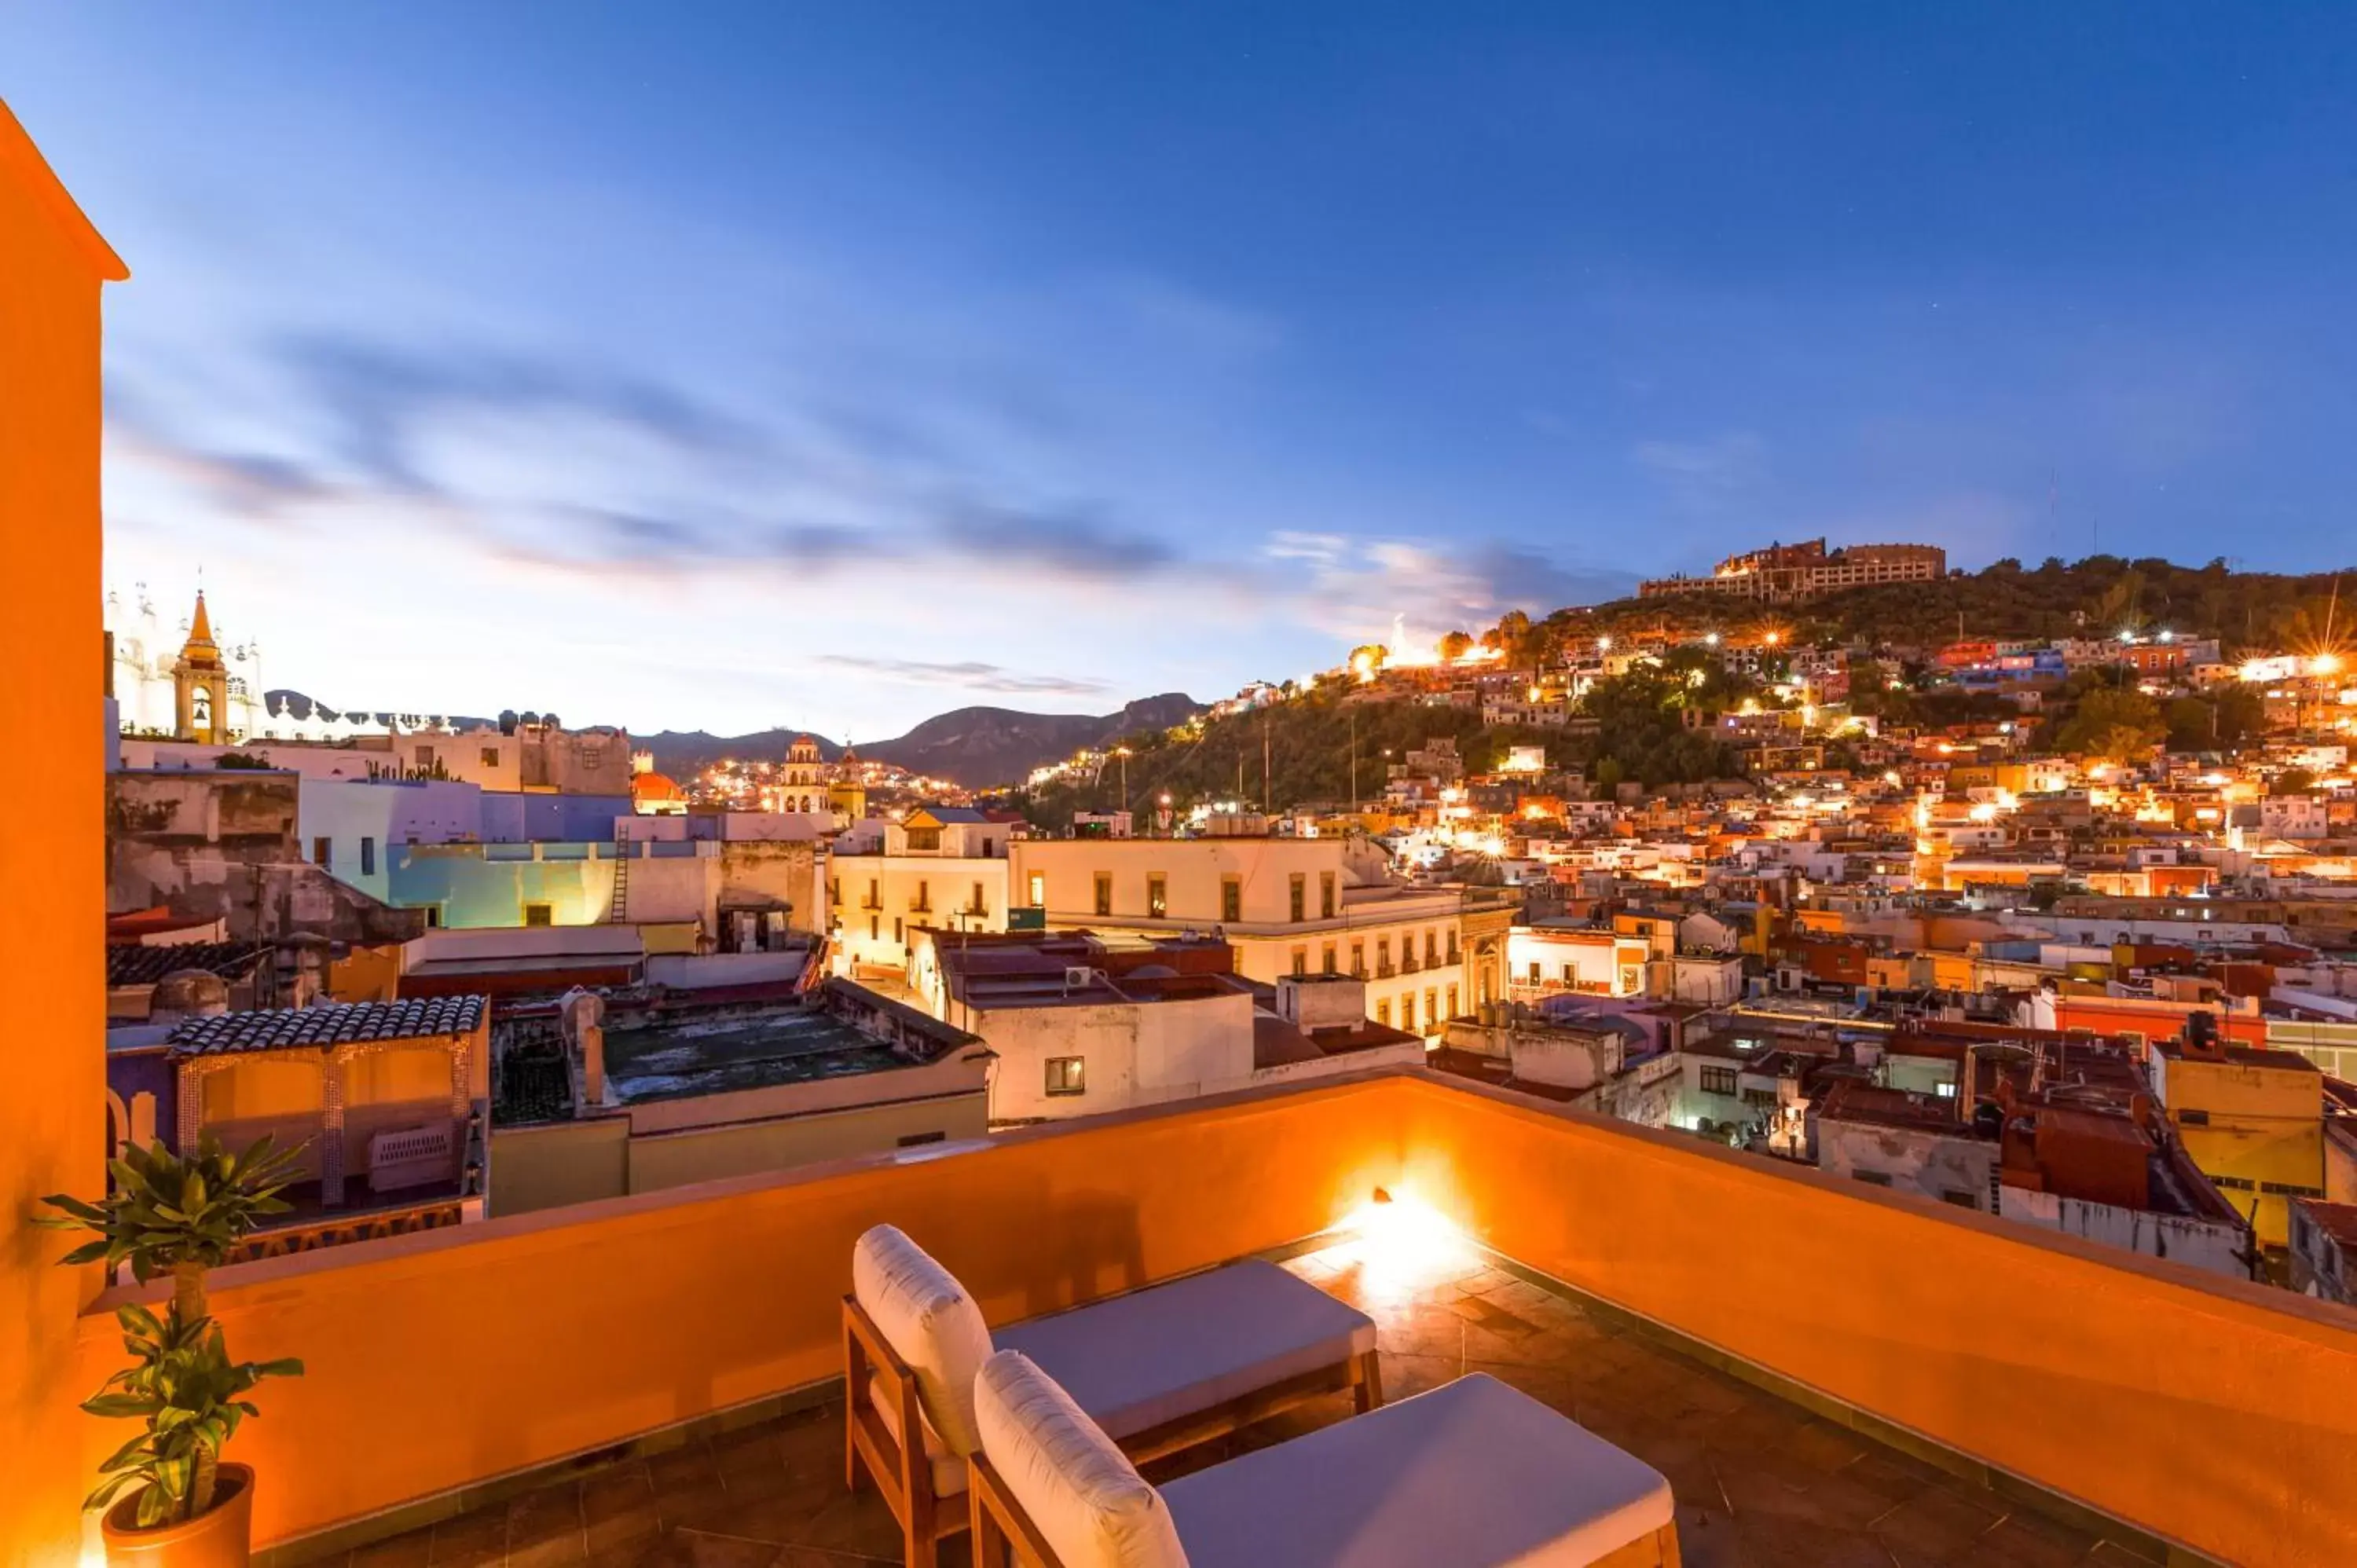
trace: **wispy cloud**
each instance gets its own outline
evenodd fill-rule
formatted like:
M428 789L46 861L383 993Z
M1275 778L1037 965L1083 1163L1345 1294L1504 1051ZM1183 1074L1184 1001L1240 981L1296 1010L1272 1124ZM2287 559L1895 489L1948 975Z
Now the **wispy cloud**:
M1639 442L1630 453L1632 461L1679 501L1698 510L1715 509L1732 499L1762 487L1768 476L1768 445L1762 438L1749 432L1738 431L1700 441L1649 440Z
M976 661L941 662L832 654L817 656L813 662L834 668L854 670L909 684L949 687L1011 694L1098 695L1109 690L1104 682L1088 679L1018 673L990 663Z
M1448 629L1479 629L1512 608L1536 613L1620 597L1634 590L1636 576L1615 568L1572 564L1499 541L1353 540L1341 535L1287 532L1272 536L1264 553L1292 571L1292 598L1307 622L1346 639L1403 635L1415 642L1431 641Z
M840 394L746 414L647 378L495 350L396 349L373 342L312 336L281 341L268 353L292 403L309 412L309 450L301 456L231 451L204 430L206 410L170 424L145 413L164 400L129 400L144 412L120 456L203 490L221 508L252 520L315 517L322 527L349 527L350 511L428 509L438 522L497 559L590 575L785 569L804 576L878 563L1100 584L1146 578L1185 564L1174 542L1123 518L1106 499L1041 498L892 417L846 408Z

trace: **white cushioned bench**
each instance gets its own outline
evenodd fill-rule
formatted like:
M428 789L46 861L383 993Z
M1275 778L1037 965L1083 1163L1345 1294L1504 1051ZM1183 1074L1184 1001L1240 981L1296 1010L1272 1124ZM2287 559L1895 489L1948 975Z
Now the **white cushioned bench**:
M1055 1380L1100 1428L1118 1443L1292 1380L1368 1355L1376 1349L1377 1327L1368 1316L1266 1261L1251 1260L996 1330L993 1348L1019 1350Z
M956 1279L897 1230L877 1226L855 1246L853 1294L845 1300L846 1479L856 1488L864 1463L902 1524L910 1563L929 1563L934 1541L966 1525L966 1509L937 1505L966 1489L967 1458L977 1445L972 1381L994 1349L1017 1349L1049 1372L1103 1433L1138 1460L1184 1448L1323 1394L1351 1390L1361 1411L1381 1403L1374 1321L1272 1263L1250 1260L992 1331ZM905 1436L911 1411L922 1435L913 1453Z
M1154 1488L1042 1370L1014 1353L998 1352L977 1380L977 1419L983 1439L973 1489L977 1568L1001 1568L1010 1546L1020 1568L1560 1568L1599 1563L1674 1565L1678 1561L1672 1489L1658 1472L1531 1398L1481 1373Z

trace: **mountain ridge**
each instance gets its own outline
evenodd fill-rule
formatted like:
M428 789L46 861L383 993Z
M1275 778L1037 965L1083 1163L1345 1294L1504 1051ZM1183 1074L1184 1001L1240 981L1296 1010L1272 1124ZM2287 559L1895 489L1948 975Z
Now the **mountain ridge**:
M1205 709L1184 693L1166 693L1133 701L1107 714L1040 714L988 705L965 706L927 718L899 736L852 743L860 756L974 788L1020 782L1035 768L1129 733L1176 726ZM686 777L724 757L754 755L782 758L787 745L803 732L775 728L741 736L719 736L705 731L656 733L633 737L653 754L657 768L675 777ZM838 759L845 748L840 742L813 735L824 759Z

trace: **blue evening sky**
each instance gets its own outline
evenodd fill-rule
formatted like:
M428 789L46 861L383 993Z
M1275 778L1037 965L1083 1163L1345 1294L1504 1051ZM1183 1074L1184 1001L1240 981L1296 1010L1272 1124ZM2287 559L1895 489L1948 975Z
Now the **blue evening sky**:
M870 739L966 702L1091 712L1168 688L1207 698L1332 662L1360 638L1416 637L1586 599L1769 539L1932 540L1965 564L2103 550L2291 569L2351 564L2357 360L2357 8L2159 5L1332 5L46 3L0 9L0 90L134 271L109 296L109 583L179 619L199 568L225 634L262 645L264 678L341 706L560 711L569 721L742 730L779 723Z

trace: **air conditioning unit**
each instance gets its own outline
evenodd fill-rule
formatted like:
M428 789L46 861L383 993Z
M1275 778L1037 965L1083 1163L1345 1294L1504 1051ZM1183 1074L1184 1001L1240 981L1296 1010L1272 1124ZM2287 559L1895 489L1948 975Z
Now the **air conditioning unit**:
M1064 982L1066 990L1088 987L1092 983L1093 972L1089 966L1068 966L1065 971Z

